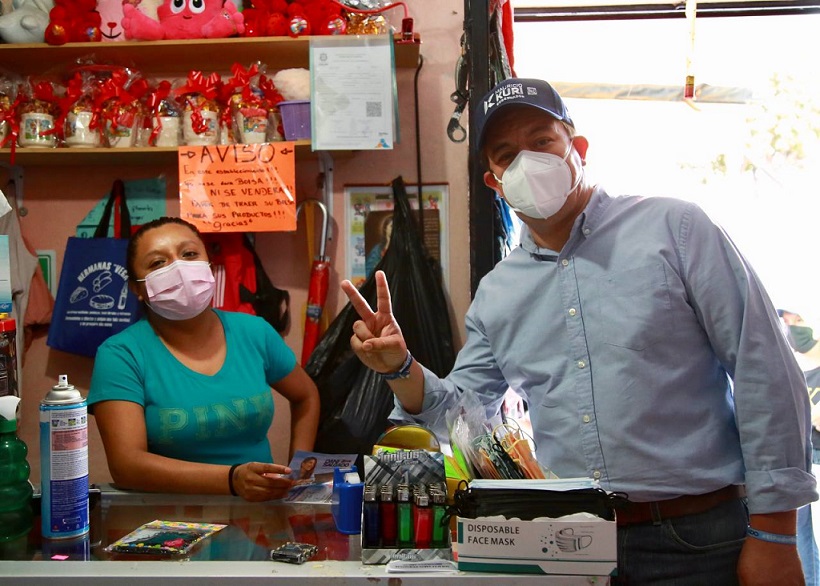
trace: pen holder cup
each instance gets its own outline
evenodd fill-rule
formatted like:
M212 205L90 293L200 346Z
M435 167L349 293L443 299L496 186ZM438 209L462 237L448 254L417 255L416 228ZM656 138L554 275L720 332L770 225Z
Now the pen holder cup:
M279 102L278 106L281 114L285 139L291 141L311 138L311 104L309 100L292 100L288 101Z
M352 535L361 534L361 523L364 483L357 481L358 477L357 468L355 466L346 469L334 468L333 492L331 506L331 511L337 530L343 534Z

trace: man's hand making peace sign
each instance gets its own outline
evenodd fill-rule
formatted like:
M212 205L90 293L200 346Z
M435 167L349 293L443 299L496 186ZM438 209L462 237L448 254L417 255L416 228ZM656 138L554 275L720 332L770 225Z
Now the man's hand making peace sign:
M422 407L424 383L422 370L416 361L410 356L400 328L392 312L391 297L384 271L377 271L375 275L377 296L377 308L375 313L353 284L348 279L341 283L342 289L361 318L354 323L350 346L364 365L379 373L389 376L407 370L407 377L388 379L388 383L407 412L418 413Z

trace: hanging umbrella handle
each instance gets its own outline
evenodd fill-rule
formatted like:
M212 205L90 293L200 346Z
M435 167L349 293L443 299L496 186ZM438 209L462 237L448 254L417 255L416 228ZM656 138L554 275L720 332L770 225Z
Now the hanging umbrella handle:
M326 242L329 223L327 208L324 203L316 199L306 199L297 206L297 218L305 202L310 202L319 206L323 215L321 239L319 246L319 254L315 256L312 264L309 284L301 361L302 366L306 365L322 334L321 319L328 292L329 272L329 260L326 254Z
M308 198L301 202L297 207L296 213L298 218L301 211L304 205L309 202L318 206L322 212L322 228L319 246L319 253L315 258L315 260L327 260L326 255L326 245L329 226L329 216L327 206L320 200L312 198Z

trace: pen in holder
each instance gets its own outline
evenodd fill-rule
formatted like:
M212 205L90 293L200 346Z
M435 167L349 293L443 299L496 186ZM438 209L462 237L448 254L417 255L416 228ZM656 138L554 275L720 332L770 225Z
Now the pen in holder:
M337 530L342 533L350 535L360 534L361 530L361 523L364 483L360 481L356 466L349 468L334 468L333 491L331 505L331 511Z

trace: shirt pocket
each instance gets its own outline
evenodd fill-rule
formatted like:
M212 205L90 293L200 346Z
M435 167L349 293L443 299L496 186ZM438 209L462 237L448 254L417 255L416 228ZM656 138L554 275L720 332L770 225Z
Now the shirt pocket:
M589 335L588 340L592 346L598 340L608 345L640 351L672 335L674 322L669 287L664 264L658 263L651 265L611 272L597 279L592 288L591 315L587 315L585 326Z

